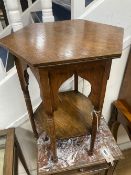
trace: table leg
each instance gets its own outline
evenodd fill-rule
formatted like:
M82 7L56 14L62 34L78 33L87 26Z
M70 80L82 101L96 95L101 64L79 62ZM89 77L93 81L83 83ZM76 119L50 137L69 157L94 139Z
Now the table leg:
M14 175L18 175L18 155L16 147L14 149Z
M119 121L117 119L119 114L117 109L114 103L113 102L112 107L111 117L108 123L110 129L116 141L117 141L117 137L118 129L120 125Z
M93 153L94 146L97 132L97 126L98 126L97 122L98 122L97 118L93 112L93 116L92 127L91 140L90 146L89 155L92 155Z
M56 137L55 126L53 112L54 112L53 105L54 107L53 102L52 98L53 99L52 95L53 95L52 93L50 81L50 77L48 71L45 71L41 69L39 70L40 82L41 82L40 87L42 93L43 105L44 108L47 115L47 131L50 138L51 144L51 155L52 159L54 162L57 161L56 144Z
M15 138L15 144L17 155L19 158L27 174L27 175L31 175L28 168L24 157L20 146L18 141L16 137Z
M16 67L17 69L18 75L20 82L22 90L23 91L26 104L29 115L30 120L33 131L36 138L38 138L38 133L37 133L35 124L34 120L34 116L32 106L30 97L28 88L29 82L28 83L29 79L29 76L27 70L27 64L25 68L22 67L24 67L20 61L18 60L20 59L15 58Z

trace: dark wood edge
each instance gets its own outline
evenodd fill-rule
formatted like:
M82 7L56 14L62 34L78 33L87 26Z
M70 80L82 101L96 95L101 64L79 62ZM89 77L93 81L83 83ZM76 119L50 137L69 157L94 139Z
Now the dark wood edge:
M27 174L27 175L31 175L29 169L28 169L26 161L21 148L17 138L15 134L15 148L17 156L16 158L15 156L15 160L16 162L14 166L14 170L15 168L17 173L18 169L18 161L17 163L18 159L17 161L18 157L21 162Z
M14 167L13 171L14 175L18 175L18 152L16 147L14 147Z
M126 117L126 118L129 122L129 118L131 118L131 113L128 109L126 103L125 105L124 101L120 100L118 100L114 102L114 104L119 112Z
M115 53L117 54L107 55L101 56L97 56L97 59L94 55L94 57L90 57L86 58L88 57L82 58L77 59L79 60L75 59L77 60L72 59L74 60L68 60L53 62L49 62L42 64L44 63L38 64L33 64L32 66L40 68L46 68L58 66L73 64L78 64L84 62L82 63L89 62L102 60L113 59L120 58L122 54L123 53Z
M48 62L38 64L32 63L34 64L29 63L26 59L25 61L25 58L21 56L16 53L11 49L9 49L10 53L16 57L27 63L29 65L33 67L42 68L44 67L45 68L59 66L60 66L64 64L64 65L73 64L84 62L96 61L98 60L113 59L120 58L122 54L122 52L116 53L115 53L111 55L97 56L97 59L96 56L90 57L86 58L88 57L79 58L77 61L77 57L74 61L74 59L60 61ZM8 49L4 44L0 42L0 46L4 47L4 48Z

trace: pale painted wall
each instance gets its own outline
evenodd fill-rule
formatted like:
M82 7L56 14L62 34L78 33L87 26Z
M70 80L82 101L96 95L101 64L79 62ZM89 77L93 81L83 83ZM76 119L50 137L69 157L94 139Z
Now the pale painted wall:
M21 89L17 73L16 72L16 68L14 67L9 74L10 75L7 75L5 79L3 79L0 83L0 129L5 128L13 126L17 126L23 122L28 118L28 116L24 99L23 93ZM34 76L30 75L32 74L29 70L30 78L30 87L29 85L31 97L34 108L35 109L40 102L39 92L39 88Z

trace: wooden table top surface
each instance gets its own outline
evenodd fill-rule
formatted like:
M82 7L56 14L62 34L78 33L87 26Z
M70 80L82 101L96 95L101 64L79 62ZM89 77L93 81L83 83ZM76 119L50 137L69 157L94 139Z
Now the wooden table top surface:
M11 53L27 62L29 64L36 67L62 64L74 62L85 61L90 61L98 59L113 58L119 57L121 56L123 40L123 29L118 27L97 23L84 20L68 20L70 21L53 22L41 24L32 24L4 38L0 40L0 45L5 47L9 49Z

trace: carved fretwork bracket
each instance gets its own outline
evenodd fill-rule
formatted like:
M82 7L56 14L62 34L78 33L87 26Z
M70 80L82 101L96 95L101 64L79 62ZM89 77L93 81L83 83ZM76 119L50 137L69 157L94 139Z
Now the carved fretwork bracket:
M78 85L79 87L78 80L78 76L79 76L90 82L92 88L89 97L93 104L95 108L95 110L100 111L102 110L102 108L104 100L105 93L107 81L109 77L110 69L111 65L111 61L105 60L101 61L89 62L84 63L74 64L55 67L56 68L51 67L47 70L48 74L48 80L50 88L51 98L52 98L51 102L53 110L57 109L58 93L60 86L69 78L74 74L75 86L75 90L78 90ZM46 99L46 94L45 97Z

